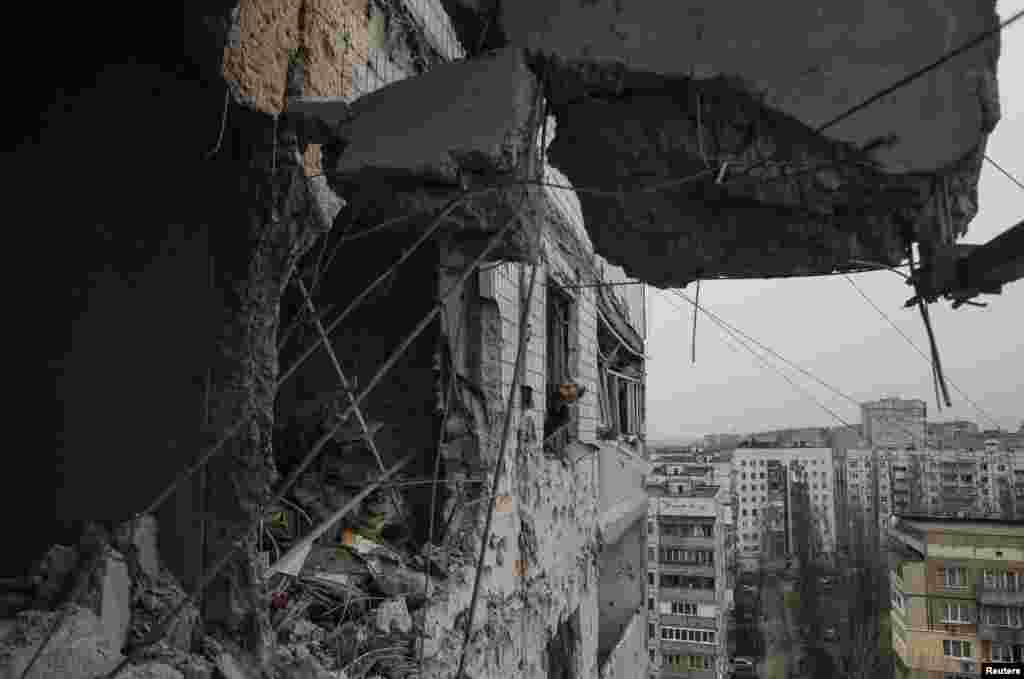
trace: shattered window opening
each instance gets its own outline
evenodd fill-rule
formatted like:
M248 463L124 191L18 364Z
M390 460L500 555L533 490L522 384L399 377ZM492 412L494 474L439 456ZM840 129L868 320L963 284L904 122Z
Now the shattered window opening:
M572 384L571 361L573 345L571 332L574 325L574 300L557 285L551 282L547 287L547 336L546 371L549 397L548 401L544 435L547 449L552 453L561 453L575 436L572 425L574 406L572 401L566 401L565 386Z

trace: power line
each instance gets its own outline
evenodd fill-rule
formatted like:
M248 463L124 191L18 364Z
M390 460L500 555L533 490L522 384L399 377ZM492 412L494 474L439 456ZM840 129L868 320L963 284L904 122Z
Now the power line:
M996 168L1000 172L1024 191L1024 184L989 156L986 153L983 158Z
M730 328L726 323L698 305L694 304L690 299L675 289L671 291L685 299L706 315L752 355L763 365L775 372L784 379L797 391L806 398L810 400L836 420L845 426L850 428L854 426L845 420L797 383L788 375L750 347L741 337L741 333ZM682 307L669 300L674 307L685 313Z
M874 310L927 362L932 366L932 360L883 310L857 285L849 275L843 274L847 281ZM997 428L1000 426L997 420L990 415L974 401L954 382L947 375L946 380L966 402L970 404L983 417Z
M774 350L743 331L730 324L723 319L699 304L696 300L690 298L679 290L671 290L677 295L702 312L711 320L731 333L739 335L802 374L808 377L838 396L860 407L860 402L797 364L791 361Z
M802 374L810 378L842 398L852 403L859 409L862 404L844 392L826 382L809 371L788 359L743 331L730 324L723 319L692 300L679 290L671 290L678 296L694 306L728 333L747 350L752 351L739 336L746 338L768 353L774 356ZM779 373L795 388L844 425L851 428L855 426L848 423L833 412L779 371L774 365L767 363L768 367ZM897 424L900 429L913 437L919 434L905 426ZM673 303L676 308L685 313L684 309ZM762 362L766 363L761 357L754 352Z

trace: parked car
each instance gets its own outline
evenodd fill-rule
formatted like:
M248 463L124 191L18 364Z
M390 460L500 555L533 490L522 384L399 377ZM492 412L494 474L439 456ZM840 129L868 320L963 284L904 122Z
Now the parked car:
M839 640L838 631L833 627L827 627L824 631L824 639L827 641L834 642Z
M749 677L756 676L756 663L752 658L740 656L732 658L730 662L732 673L737 676Z

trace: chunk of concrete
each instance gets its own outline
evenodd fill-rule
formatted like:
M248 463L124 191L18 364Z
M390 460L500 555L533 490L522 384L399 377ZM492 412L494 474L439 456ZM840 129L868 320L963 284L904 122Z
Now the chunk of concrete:
M90 610L72 604L69 608L51 612L30 611L19 615L15 629L7 637L0 648L0 679L19 679L58 618L67 611L58 628L24 679L92 679L106 674L122 660L122 655L112 644L99 618Z
M166 664L158 662L154 662L143 665L130 666L123 671L119 676L123 679L185 679L183 673L176 669Z
M157 544L158 530L158 525L155 518L147 515L139 518L129 523L130 537L130 542L136 553L139 565L143 572L149 577L155 580L158 576L160 567Z
M378 629L384 634L388 634L392 631L392 626L396 626L401 633L408 633L412 627L412 619L405 601L403 598L394 598L386 600L379 605L376 612L376 624Z
M325 168L327 173L347 178L366 171L378 171L390 176L404 175L457 183L463 170L491 173L511 173L533 147L532 121L537 89L535 78L527 67L523 50L508 48L477 59L440 65L423 75L394 83L354 102L350 112L352 119L345 127L345 139L348 144L334 166Z
M101 578L100 607L99 613L102 627L115 648L119 651L124 647L131 618L131 583L126 562L119 553L109 550L104 559Z

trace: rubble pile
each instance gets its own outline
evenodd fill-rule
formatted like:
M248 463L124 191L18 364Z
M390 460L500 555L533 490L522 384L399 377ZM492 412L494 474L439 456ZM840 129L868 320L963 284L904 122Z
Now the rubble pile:
M0 679L19 679L30 662L33 668L23 679L97 679L129 656L133 663L118 676L139 679L400 679L418 675L418 655L427 591L437 592L449 567L460 562L441 556L445 551L433 545L415 553L405 532L395 529L404 511L398 494L385 489L371 496L359 508L304 552L291 570L280 567L279 560L310 528L357 494L353 484L363 479L350 467L336 468L330 460L302 481L287 502L268 511L261 542L269 616L276 643L262 667L233 640L203 630L199 608L190 603L182 608L156 643L148 644L154 630L188 597L174 575L160 562L156 544L157 525L151 517L141 517L108 533L93 524L77 546L53 545L27 577L0 581ZM37 659L31 660L51 630L56 630Z

